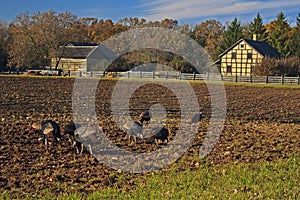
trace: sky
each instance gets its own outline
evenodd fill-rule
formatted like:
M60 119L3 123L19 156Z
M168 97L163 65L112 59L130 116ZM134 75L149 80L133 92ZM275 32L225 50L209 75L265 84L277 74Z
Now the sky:
M127 0L6 0L2 0L0 10L0 20L9 22L15 19L16 16L26 12L30 14L34 14L38 12L45 12L52 10L59 13L68 11L80 17L94 17L100 19L112 19L115 23L120 19L127 17L133 17L144 18L148 20L162 20L166 18L176 19L181 24L198 24L209 19L215 19L223 23L230 22L236 17L243 23L250 23L259 12L262 17L265 24L276 18L277 14L281 11L285 14L289 23L294 27L296 18L300 12L300 0L210 0Z

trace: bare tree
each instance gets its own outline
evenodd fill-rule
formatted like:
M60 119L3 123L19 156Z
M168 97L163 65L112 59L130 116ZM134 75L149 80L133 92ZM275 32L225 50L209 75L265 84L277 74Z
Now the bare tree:
M7 57L8 57L7 53L7 49L8 33L8 26L6 22L0 20L0 67L2 67L6 65L7 63Z
M57 68L61 55L61 51L59 51L59 47L66 44L71 41L82 41L86 35L82 26L82 25L75 15L68 12L58 14L52 11L41 13L39 12L31 16L27 13L19 15L10 25L10 32L12 39L9 52L11 58L10 63L11 65L24 66L29 66L42 67L50 64L51 58L55 58Z

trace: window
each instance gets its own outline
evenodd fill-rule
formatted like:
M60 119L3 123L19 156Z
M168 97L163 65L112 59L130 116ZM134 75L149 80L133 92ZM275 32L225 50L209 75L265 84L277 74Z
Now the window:
M232 66L230 65L228 65L226 71L227 73L231 73L232 71Z
M253 65L251 65L251 67L250 71L251 69L250 74L253 74L255 69L255 66Z
M244 48L244 44L242 44L240 46L242 50Z
M247 59L252 59L252 53L247 53Z
M234 51L232 54L232 59L236 59L236 53Z

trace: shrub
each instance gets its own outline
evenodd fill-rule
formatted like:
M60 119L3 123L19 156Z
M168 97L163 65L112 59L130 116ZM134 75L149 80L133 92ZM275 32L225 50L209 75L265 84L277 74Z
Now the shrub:
M261 63L256 66L254 70L254 75L264 76L269 75L282 76L280 75L289 76L298 76L300 73L300 59L296 57L280 58L282 59L269 58L267 57L263 59Z

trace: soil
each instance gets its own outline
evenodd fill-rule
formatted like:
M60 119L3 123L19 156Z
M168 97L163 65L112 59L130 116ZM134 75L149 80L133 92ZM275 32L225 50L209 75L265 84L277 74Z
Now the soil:
M75 149L68 140L62 140L58 143L51 142L48 149L39 141L40 133L31 129L31 124L46 119L53 119L63 127L67 123L73 121L72 108L72 95L75 78L63 78L7 76L0 76L0 192L8 192L12 197L19 198L27 196L40 198L47 191L53 194L68 193L90 193L105 187L134 187L136 177L146 175L127 173L112 169L98 161L86 151L81 155L77 154ZM211 99L206 84L192 83L204 118L199 123L198 132L191 145L182 157L170 166L179 170L190 169L196 169L200 164L219 165L243 162L251 163L263 160L270 161L289 158L300 153L300 89L263 87L254 87L226 85L227 114L224 129L217 143L209 154L203 159L198 158L199 149L206 134L210 118L211 108L210 103ZM137 152L150 152L162 147L165 144L146 144L139 138L136 144L128 144L127 136L124 132L115 122L110 108L113 91L118 81L103 79L98 83L96 97L96 111L99 122L108 138L119 147L128 151ZM170 142L175 137L180 123L180 106L175 94L169 88L150 82L135 91L130 98L129 111L133 119L137 119L140 113L155 104L159 103L164 106L167 112L167 124L171 131L169 138ZM165 82L175 86L181 82ZM134 86L136 82L128 81L129 86Z

